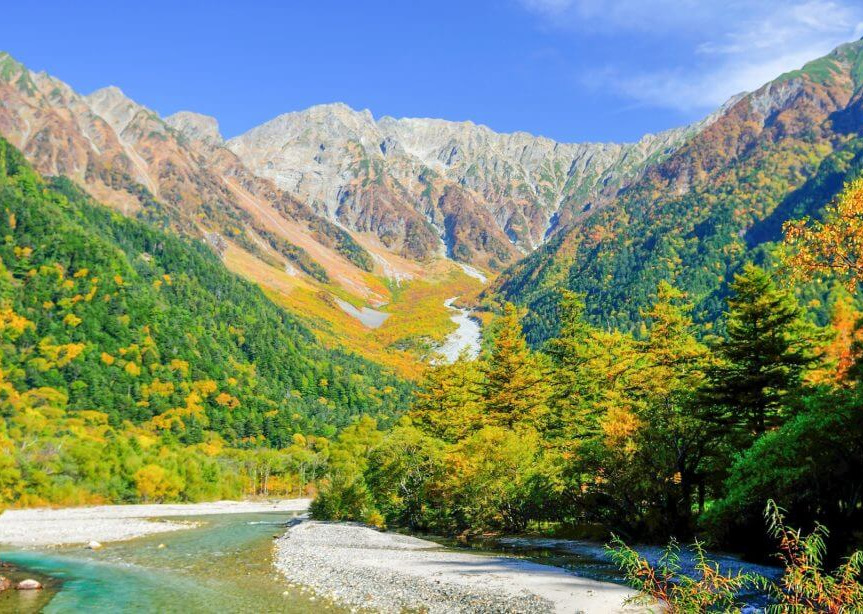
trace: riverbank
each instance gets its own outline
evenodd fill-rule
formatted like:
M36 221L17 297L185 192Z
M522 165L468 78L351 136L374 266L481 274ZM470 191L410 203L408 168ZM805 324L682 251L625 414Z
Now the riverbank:
M190 504L159 504L119 505L67 508L43 508L16 510L8 510L0 516L0 544L19 547L49 547L74 544L86 544L91 541L102 542L121 541L156 533L183 530L197 525L193 522L154 520L158 518L268 512L304 512L310 504L310 499L290 499L275 501L224 501Z
M607 613L640 611L638 607L624 606L624 601L635 593L626 587L577 576L564 569L504 556L487 556L444 549L432 542L404 535L380 532L364 526L346 523L302 522L288 530L276 543L275 565L291 582L312 588L321 596L346 605L386 612L421 610L431 614L457 612L568 612Z

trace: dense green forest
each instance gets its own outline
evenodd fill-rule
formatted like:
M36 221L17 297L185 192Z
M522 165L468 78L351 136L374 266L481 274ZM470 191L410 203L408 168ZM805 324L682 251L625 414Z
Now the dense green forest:
M177 238L94 203L67 179L43 180L7 142L0 140L0 330L2 349L0 356L0 439L5 452L0 471L0 493L7 503L68 503L103 500L192 499L258 493L303 486L326 455L326 440L358 415L370 415L386 424L406 403L412 388L379 366L350 354L323 348L302 324L269 301L257 287L231 274L203 243Z
M564 290L561 295L559 333L535 351L523 336L520 310L509 304L493 324L486 349L479 358L436 367L430 372L410 410L393 429L382 429L368 418L343 431L332 447L327 478L312 510L315 516L349 518L437 533L462 534L540 530L599 538L613 533L628 540L709 539L712 544L760 556L775 550L762 516L768 499L787 510L788 525L811 529L819 523L831 529L826 542L832 561L863 543L863 419L861 390L863 325L852 298L859 275L860 242L863 182L857 181L828 213L824 225L790 224L783 263L788 274L746 263L733 278L717 335L694 321L692 299L667 282L659 282L633 333L591 324L582 295ZM802 304L795 291L801 280L826 285L827 306ZM811 309L826 310L830 322L820 326Z

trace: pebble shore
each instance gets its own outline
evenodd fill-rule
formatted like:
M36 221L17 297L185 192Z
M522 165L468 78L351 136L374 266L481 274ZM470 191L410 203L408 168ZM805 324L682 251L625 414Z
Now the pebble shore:
M631 612L636 610L624 607L624 601L633 593L625 587L579 577L563 569L503 556L486 556L445 549L432 542L404 535L380 532L362 525L347 523L327 523L308 521L291 526L276 542L275 566L293 583L311 588L321 597L356 609L387 613L422 611L431 614L470 613L516 613L583 612L596 613Z

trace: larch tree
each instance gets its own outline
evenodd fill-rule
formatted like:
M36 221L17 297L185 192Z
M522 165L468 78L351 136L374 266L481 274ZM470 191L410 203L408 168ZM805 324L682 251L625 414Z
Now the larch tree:
M518 311L514 305L507 304L495 327L495 332L488 358L483 362L481 369L483 376L483 399L486 424L510 428L523 423L541 431L547 416L550 391L546 378L546 370L541 357L529 348L523 335Z
M463 357L452 363L437 365L427 372L409 414L414 423L425 432L446 441L452 442L462 438L483 426L484 419L481 395L480 379L481 375L475 362Z

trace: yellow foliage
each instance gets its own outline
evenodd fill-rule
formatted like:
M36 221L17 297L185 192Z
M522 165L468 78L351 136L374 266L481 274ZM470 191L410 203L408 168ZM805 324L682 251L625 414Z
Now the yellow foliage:
M0 332L6 332L13 340L29 329L35 329L34 323L26 318L17 314L10 308L2 308L0 311Z
M607 444L611 447L625 446L639 428L640 423L636 415L628 408L617 406L609 409L607 413L604 417L601 425L606 438Z
M32 253L32 249L29 247L22 247L16 246L13 248L13 252L16 258L23 259L29 258Z
M175 498L184 486L183 480L178 476L155 464L148 464L137 471L134 475L134 479L136 487L140 495L146 500L161 500Z
M41 355L48 361L53 363L58 367L64 367L81 355L85 348L85 343L71 343L67 344L53 345L50 338L45 338L40 341L39 348Z
M81 318L72 313L68 313L63 319L63 323L73 328L78 326L82 322Z
M141 369L137 363L130 361L125 364L124 371L125 369L126 373L136 378L141 373Z
M810 278L819 274L832 272L844 277L850 290L854 290L863 279L863 177L847 185L835 204L828 206L823 215L823 221L815 221L808 218L787 222L784 226L785 242L791 249L784 256L784 264L795 273L804 278Z
M225 392L223 392L215 397L215 401L218 405L229 408L233 409L239 406L240 404L239 400L235 397Z
M169 366L170 370L180 372L184 376L188 375L189 367L189 363L186 361L178 359L172 359Z
M92 410L82 410L77 412L79 417L80 417L87 423L93 425L106 425L108 422L108 415L103 412Z
M218 390L218 386L216 382L212 380L202 380L192 383L192 389L200 394L202 397L206 397Z
M101 352L101 360L104 364L109 365L115 364L114 363L116 359L111 355L105 352Z
M158 379L154 379L149 385L144 385L142 388L142 394L146 397L151 395L167 397L174 393L175 388L173 382L163 382Z

